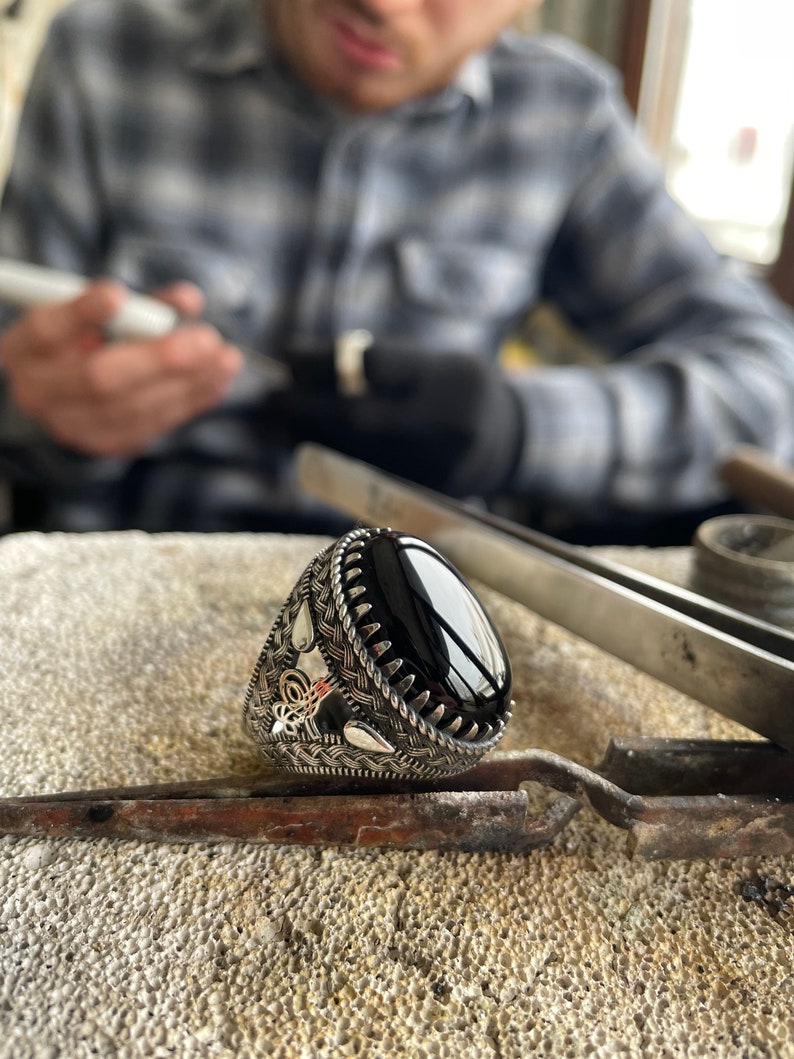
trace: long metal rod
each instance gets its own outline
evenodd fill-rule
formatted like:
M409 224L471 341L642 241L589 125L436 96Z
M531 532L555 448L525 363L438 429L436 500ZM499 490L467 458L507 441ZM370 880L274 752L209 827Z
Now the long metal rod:
M794 636L673 586L659 592L662 583L609 563L599 563L581 550L470 511L463 505L386 474L369 465L316 445L304 445L298 455L298 477L303 490L368 524L386 526L419 535L437 547L467 576L477 579L617 657L788 749L794 749Z
M597 772L544 749L494 753L466 774L440 779L437 790L429 784L346 777L297 776L270 771L257 776L75 791L0 800L0 833L20 836L188 841L244 841L309 845L387 846L391 848L526 851L551 843L584 804L615 826L628 832L629 850L650 858L760 855L794 853L794 756L768 742L723 743L710 741L636 739L612 741ZM532 817L525 784L536 784L561 793L543 812Z

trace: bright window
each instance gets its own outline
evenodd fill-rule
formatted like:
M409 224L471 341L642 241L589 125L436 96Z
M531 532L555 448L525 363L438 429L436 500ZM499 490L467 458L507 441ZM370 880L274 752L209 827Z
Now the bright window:
M787 0L655 0L639 118L666 167L670 190L699 221L720 251L761 265L776 260L789 198L794 158L794 2Z

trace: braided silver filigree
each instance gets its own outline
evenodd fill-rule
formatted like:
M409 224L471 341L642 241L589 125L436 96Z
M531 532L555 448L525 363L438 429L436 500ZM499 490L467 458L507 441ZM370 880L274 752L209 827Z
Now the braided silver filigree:
M382 638L382 624L373 619L360 564L362 546L383 530L356 529L319 553L308 565L277 616L249 681L243 709L244 726L270 764L294 772L429 778L460 772L472 766L501 739L510 716L509 706L479 724L434 701L428 689L416 691L414 675L406 675L388 640Z

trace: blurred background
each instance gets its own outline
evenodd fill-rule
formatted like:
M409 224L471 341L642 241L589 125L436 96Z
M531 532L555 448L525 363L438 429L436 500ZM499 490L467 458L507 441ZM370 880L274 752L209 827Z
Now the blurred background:
M781 293L794 305L794 231L789 221L794 165L794 8L792 0L653 0L546 0L538 12L523 21L525 30L548 29L572 37L608 58L622 71L627 98L637 114L638 123L665 170L670 191L697 218L718 250L769 273Z
M643 133L665 169L670 191L700 222L717 249L767 274L782 296L794 305L794 224L791 201L794 150L794 2L787 0L642 0L545 0L538 10L522 17L518 27L524 32L553 31L572 38L608 58L623 74L625 91ZM71 0L0 0L0 185L5 176L12 152L18 111L33 62L51 16Z
M639 128L664 171L670 191L698 221L716 247L740 266L764 276L787 303L794 305L794 36L794 0L599 0L546 0L535 10L524 15L516 25L522 33L553 32L572 39L608 59L622 74L625 95ZM35 59L53 14L74 0L0 0L0 192L11 160L18 116ZM579 363L602 359L602 353L585 342L550 305L538 305L501 353L506 363ZM10 502L4 482L0 481L0 531L9 518Z

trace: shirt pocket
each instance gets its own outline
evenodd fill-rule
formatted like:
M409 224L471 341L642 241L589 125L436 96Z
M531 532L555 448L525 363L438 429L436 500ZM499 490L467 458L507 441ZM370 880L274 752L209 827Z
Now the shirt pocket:
M440 243L412 237L401 241L397 248L400 282L405 295L413 301L427 308L457 316L508 320L521 315L531 306L537 286L537 278L533 273L528 254L502 244L462 242Z

